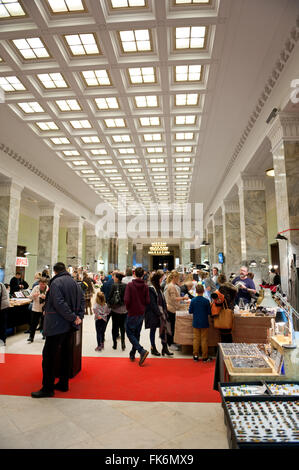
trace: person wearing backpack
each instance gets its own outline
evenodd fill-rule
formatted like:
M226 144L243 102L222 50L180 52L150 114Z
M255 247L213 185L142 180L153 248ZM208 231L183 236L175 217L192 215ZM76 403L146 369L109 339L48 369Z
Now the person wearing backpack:
M109 307L111 308L112 325L112 329L113 349L117 350L117 338L119 335L120 330L122 350L124 351L126 347L125 342L125 325L127 314L127 309L124 300L126 285L122 281L124 274L117 272L113 274L113 279L114 283L111 288L107 302Z

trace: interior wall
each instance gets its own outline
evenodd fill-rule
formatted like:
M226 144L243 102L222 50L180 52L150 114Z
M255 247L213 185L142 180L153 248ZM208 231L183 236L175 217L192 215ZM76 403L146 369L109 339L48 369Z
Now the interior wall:
M56 261L63 262L66 266L67 264L67 245L66 241L67 237L67 228L65 227L60 227L59 230L58 250L58 260Z

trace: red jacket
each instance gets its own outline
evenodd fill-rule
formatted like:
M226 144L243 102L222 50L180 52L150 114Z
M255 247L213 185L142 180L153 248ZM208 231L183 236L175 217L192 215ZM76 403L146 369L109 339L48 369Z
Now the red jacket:
M150 303L149 291L148 287L142 279L136 277L132 282L128 283L126 288L125 293L124 301L128 312L128 316L138 316L144 315L145 311L146 305Z

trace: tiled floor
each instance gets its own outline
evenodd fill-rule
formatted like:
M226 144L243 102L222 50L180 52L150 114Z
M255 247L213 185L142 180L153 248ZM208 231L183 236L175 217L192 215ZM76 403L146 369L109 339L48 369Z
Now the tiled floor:
M64 399L52 398L35 400L30 397L0 396L0 448L5 449L167 449L227 449L228 445L221 404L194 403L146 402ZM111 320L108 325L104 352L95 352L96 338L93 318L89 316L84 318L83 337L83 356L109 356L128 357L129 343L127 339L127 349L122 352L119 346L116 351L112 349L111 330ZM44 342L38 332L34 343L27 344L27 335L21 332L8 338L5 352L12 354L41 354ZM142 329L141 344L149 350L149 330ZM175 352L175 358L192 357L185 352Z

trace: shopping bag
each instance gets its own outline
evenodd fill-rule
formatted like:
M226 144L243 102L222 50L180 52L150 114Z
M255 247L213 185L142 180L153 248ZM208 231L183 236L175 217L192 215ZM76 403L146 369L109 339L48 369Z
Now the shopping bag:
M224 329L232 329L234 316L233 311L227 307L227 303L225 301L223 307L220 311L218 316L213 317L214 319L214 326L215 328Z

